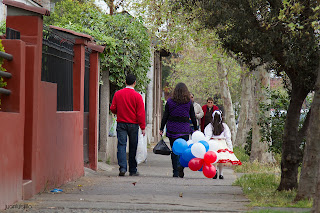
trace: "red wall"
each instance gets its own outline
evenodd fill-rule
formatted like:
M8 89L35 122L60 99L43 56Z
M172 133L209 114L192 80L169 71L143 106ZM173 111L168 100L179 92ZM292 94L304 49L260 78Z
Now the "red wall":
M37 149L34 167L35 168L36 192L39 192L43 190L45 185L49 188L57 187L71 180L78 178L84 174L83 163L83 151L82 130L83 126L82 119L83 113L77 112L56 112L57 102L57 88L56 84L45 82L40 83L38 107L39 106L37 125L39 129L38 133L36 149Z
M22 199L22 186L23 152L23 122L24 116L19 113L8 113L0 112L0 127L1 131L0 138L1 143L0 156L0 192L0 209L4 209L6 205L13 203ZM12 131L13 128L16 131Z
M41 81L42 39L42 16L8 16L6 26L20 31L22 40L2 40L6 52L13 55L13 61L5 63L5 68L14 76L8 82L7 88L13 92L10 96L1 96L2 102L2 113L0 110L0 209L4 209L6 205L11 205L22 199L28 199L45 189L53 188L80 177L84 174L83 150L84 80L84 49L87 42L88 36L79 37L74 48L74 100L74 111L68 112L57 112L57 84ZM92 46L98 50L93 50L90 60L91 65L90 76L89 149L89 166L93 169L97 169L97 151L98 81L99 72L98 67L98 56L97 51L103 51L103 48Z
M12 95L8 96L1 95L2 103L2 112L0 112L0 128L1 130L0 137L0 209L4 209L6 205L11 204L22 199L23 153L24 129L24 121L25 117L24 110L25 94L24 90L25 84L23 79L25 78L25 71L24 67L25 61L25 43L19 40L3 40L2 42L7 53L13 55L14 60L10 62L5 62L4 67L14 76L10 79L6 80L8 84L7 89L11 89Z

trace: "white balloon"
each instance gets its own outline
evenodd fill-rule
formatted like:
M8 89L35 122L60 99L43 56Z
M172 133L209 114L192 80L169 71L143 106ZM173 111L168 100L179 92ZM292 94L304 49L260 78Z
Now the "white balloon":
M198 131L195 131L192 135L192 140L194 143L198 143L199 141L204 140L206 139L204 134L200 131L196 130Z
M191 148L191 152L194 156L198 158L202 158L203 159L206 152L206 150L205 146L201 143L194 143L192 147Z
M189 140L187 141L188 147L189 145L195 143L191 140Z

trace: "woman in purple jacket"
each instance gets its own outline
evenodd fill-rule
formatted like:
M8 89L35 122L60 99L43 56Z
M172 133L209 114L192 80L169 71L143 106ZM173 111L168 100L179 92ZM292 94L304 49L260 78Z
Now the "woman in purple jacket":
M165 111L162 120L160 130L160 134L162 137L165 124L167 128L166 135L169 139L172 148L174 141L178 138L182 138L189 141L190 128L190 124L189 119L190 117L196 131L197 129L197 124L193 105L190 99L190 94L187 87L184 83L178 83L175 88L173 93L173 97L168 99L165 107ZM185 168L180 165L179 156L171 152L171 156L173 171L173 177L179 177L184 178L184 172L183 169Z

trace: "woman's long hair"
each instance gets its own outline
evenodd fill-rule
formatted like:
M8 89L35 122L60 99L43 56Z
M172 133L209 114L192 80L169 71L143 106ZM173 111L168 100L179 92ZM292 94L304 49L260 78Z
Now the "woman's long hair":
M224 130L224 128L222 124L222 112L219 110L217 110L213 112L213 118L211 122L213 129L212 127L213 131L212 129L213 132L213 135L220 135Z
M173 101L174 101L179 104L184 104L190 102L190 93L187 87L184 83L178 83L175 88L173 94Z

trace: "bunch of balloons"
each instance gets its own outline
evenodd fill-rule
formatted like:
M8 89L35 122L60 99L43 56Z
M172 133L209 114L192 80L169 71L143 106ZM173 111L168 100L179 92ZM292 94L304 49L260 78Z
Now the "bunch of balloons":
M175 139L172 149L173 153L180 156L180 162L181 166L185 167L189 167L193 171L203 171L204 176L208 178L213 178L216 173L216 168L212 165L218 161L217 154L214 150L210 143L207 142L205 137L203 133L199 131L195 131L192 135L192 140L187 141L181 138Z

